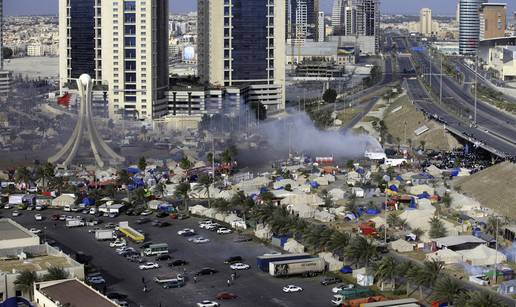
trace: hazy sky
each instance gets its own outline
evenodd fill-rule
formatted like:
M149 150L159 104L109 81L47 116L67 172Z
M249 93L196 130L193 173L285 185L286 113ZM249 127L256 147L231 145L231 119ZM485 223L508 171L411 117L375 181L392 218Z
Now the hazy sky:
M430 7L433 11L434 15L455 15L456 0L380 0L382 7L382 13L395 13L418 14L420 8L425 7ZM57 6L58 0L4 0L4 5L5 15L26 15L49 14L57 14ZM195 10L196 4L196 0L171 0L171 11L179 13ZM321 0L321 9L330 13L333 0ZM499 1L509 3L508 12L516 11L516 0Z

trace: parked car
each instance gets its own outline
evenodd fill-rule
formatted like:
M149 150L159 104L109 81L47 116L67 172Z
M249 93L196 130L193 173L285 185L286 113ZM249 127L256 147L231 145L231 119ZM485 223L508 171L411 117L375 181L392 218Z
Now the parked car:
M322 279L320 283L325 286L342 282L343 281L339 278L333 277L327 277L323 279Z
M154 262L149 262L139 265L139 269L142 270L146 270L159 268L159 264Z
M168 266L172 267L173 266L181 266L186 265L189 263L186 260L178 259L173 261L169 263L168 262Z
M237 243L243 242L247 242L252 241L252 237L248 236L240 236L236 238L233 241Z
M102 284L106 282L104 278L101 276L92 276L87 279L89 283L94 284Z
M335 293L337 293L343 290L349 289L353 289L354 288L354 284L342 284L338 286L337 286L333 288L332 287L332 292Z
M300 287L295 285L288 285L284 287L283 288L283 292L287 293L296 292L300 292L304 290Z
M43 220L43 216L40 214L35 214L34 217L36 221L41 221Z
M156 215L157 218L163 218L168 216L168 214L164 212L158 212Z
M202 275L212 275L218 272L218 271L212 268L206 267L207 268L203 268L194 274L197 276Z
M230 264L230 268L233 270L246 270L250 268L251 267L247 264L241 263L236 263L231 265Z
M201 236L197 237L194 237L187 240L190 242L198 244L207 243L210 241L210 240Z
M217 230L217 234L228 234L232 233L232 230L227 228L221 227L223 228L218 228Z
M234 294L229 292L221 292L216 295L216 299L221 300L235 299L238 297Z
M111 292L106 294L106 296L110 299L116 299L123 300L127 299L128 296L124 294L115 292Z
M148 216L152 214L152 211L150 210L145 210L139 214L142 216Z
M194 235L196 234L194 229L186 228L185 229L178 231L177 234L183 236L189 236Z
M125 247L127 244L126 240L122 238L123 239L117 239L109 244L110 247Z
M228 258L223 262L226 264L232 264L237 263L243 261L243 258L240 256L233 256Z
M30 228L29 231L34 234L38 234L42 232L42 230L35 228Z
M15 217L20 216L20 212L17 210L15 210L12 212L12 216Z
M162 287L166 289L171 288L179 288L184 286L185 284L184 280L174 280L162 284Z
M168 254L162 254L157 256L156 257L156 261L165 261L170 260L173 258Z
M204 300L204 301L197 303L197 307L217 307L220 305L216 302L207 300Z

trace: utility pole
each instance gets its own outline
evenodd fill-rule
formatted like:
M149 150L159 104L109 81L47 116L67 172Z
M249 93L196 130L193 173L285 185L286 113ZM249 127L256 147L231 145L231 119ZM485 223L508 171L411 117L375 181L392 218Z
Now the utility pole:
M499 228L498 218L500 217L496 216L496 224L495 243L495 256L494 275L494 281L495 285L497 281L497 274L498 254L498 226Z
M474 102L474 123L476 126L477 122L477 92L478 82L477 77L478 59L478 50L477 50L475 58L475 83Z
M443 87L443 55L441 55L441 63L440 80L440 104L442 104Z

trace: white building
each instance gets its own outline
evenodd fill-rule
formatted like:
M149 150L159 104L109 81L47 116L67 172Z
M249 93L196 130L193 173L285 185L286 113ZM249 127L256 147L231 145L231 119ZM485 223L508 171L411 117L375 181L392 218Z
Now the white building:
M431 36L433 32L432 27L432 13L431 9L427 8L422 8L420 11L420 33L424 36Z
M326 38L325 17L325 15L323 11L320 11L318 14L318 42L324 42Z
M27 56L35 57L39 57L44 55L43 51L43 47L41 43L37 42L36 43L32 43L28 45L27 46Z
M39 245L40 241L39 237L17 223L10 219L0 219L0 232L2 235L0 242L0 249L17 248L27 246Z
M259 100L267 108L268 112L275 112L285 109L285 1L253 0L245 1L245 8L240 1L224 0L198 0L198 74L203 84L223 87L241 87L246 97L253 97L253 101Z
M168 0L128 1L92 0L59 0L60 56L60 84L62 89L72 84L72 80L84 73L91 75L98 85L103 84L107 89L109 114L111 118L155 119L167 113L167 103L165 95L168 85Z
M487 68L496 71L496 77L504 81L516 81L516 46L498 46L489 48L489 52L487 62Z

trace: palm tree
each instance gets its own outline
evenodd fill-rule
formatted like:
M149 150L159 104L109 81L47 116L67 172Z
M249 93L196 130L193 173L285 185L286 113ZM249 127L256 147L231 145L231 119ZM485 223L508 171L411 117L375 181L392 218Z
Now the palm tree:
M259 223L269 223L272 219L274 212L275 207L271 204L262 204L264 205L259 205L255 206L253 210L251 212L252 217Z
M433 259L432 261L427 261L423 262L423 266L419 268L415 268L408 273L411 279L417 284L420 291L420 298L423 299L423 293L422 289L424 285L425 286L431 288L434 286L442 271L444 267L444 262Z
M59 280L68 279L69 277L69 273L61 267L57 267L53 266L49 268L47 274L44 275L43 280L46 281Z
M197 182L198 184L195 188L196 193L197 192L201 192L205 191L207 196L208 202L208 207L211 207L211 204L210 191L209 189L212 183L212 180L209 175L205 174L201 174L198 178Z
M433 288L433 299L441 301L448 303L448 305L453 306L458 296L463 290L457 282L448 276L444 276L446 277L439 278L435 284Z
M124 185L126 186L127 196L128 200L131 201L131 197L128 185L131 183L131 179L130 175L126 169L122 169L118 174L118 179L117 181L120 186Z
M189 193L191 190L190 183L186 182L182 182L184 183L180 183L176 188L174 194L177 198L179 198L183 200L184 206L185 211L188 211L188 207Z
M389 227L392 228L399 226L401 220L400 215L400 213L396 211L392 212L387 216L387 221L386 221Z
M132 193L134 196L134 200L135 204L142 204L145 202L146 198L145 193L146 195L145 189L142 187L140 187L132 191Z
M345 256L349 259L359 264L363 264L367 268L371 259L378 255L378 251L376 246L374 245L373 241L367 239L361 236L355 236L351 241L345 252Z
M218 198L213 201L213 207L220 211L224 212L228 212L231 208L230 202L222 198Z
M460 294L456 300L456 306L473 307L501 307L506 306L497 299L495 295L485 291L465 291Z
M327 189L323 189L320 193L320 195L324 202L324 206L328 208L333 206L333 198L331 194L329 193Z
M188 158L189 157L183 157L179 162L179 164L180 168L184 170L188 170L191 166L192 165Z
M166 184L164 182L160 181L161 182L158 182L154 188L154 192L159 196L162 198L163 198L167 190Z
M506 225L506 221L503 221L498 218L499 217L494 216L490 216L486 222L486 224L485 229L486 233L493 235L491 236L495 236L497 235L496 232L497 228L499 230L504 226Z
M429 237L434 238L445 237L447 234L447 230L444 225L442 221L437 217L432 217L429 222L430 224Z
M23 292L28 293L29 295L30 300L32 300L33 294L33 287L34 283L38 281L38 279L36 273L32 271L26 270L22 271L21 271L14 282L14 283L19 290Z
M51 163L47 163L38 167L36 170L36 179L41 180L42 180L43 189L46 189L46 181L50 180L51 179L55 176L54 171L54 167Z
M146 158L143 156L139 158L138 164L138 168L139 168L141 172L145 172L145 170L147 165Z
M417 227L417 228L411 230L411 233L415 235L416 237L416 241L420 241L420 237L424 234L424 232L421 228Z
M334 231L328 243L328 246L331 251L339 255L342 255L345 249L349 244L351 239L351 235L349 233L345 232L338 231Z
M391 290L394 291L396 282L395 277L398 272L398 263L393 257L389 256L382 259L382 261L376 266L375 271L375 276L381 283L381 290L384 291L384 283L386 280L390 280L392 284L391 285Z
M356 203L356 198L354 195L349 198L349 202L346 203L345 207L346 211L352 212L352 213L356 214L358 210L358 206Z
M21 183L28 183L31 179L31 172L25 167L20 167L16 170L15 177L16 182Z

